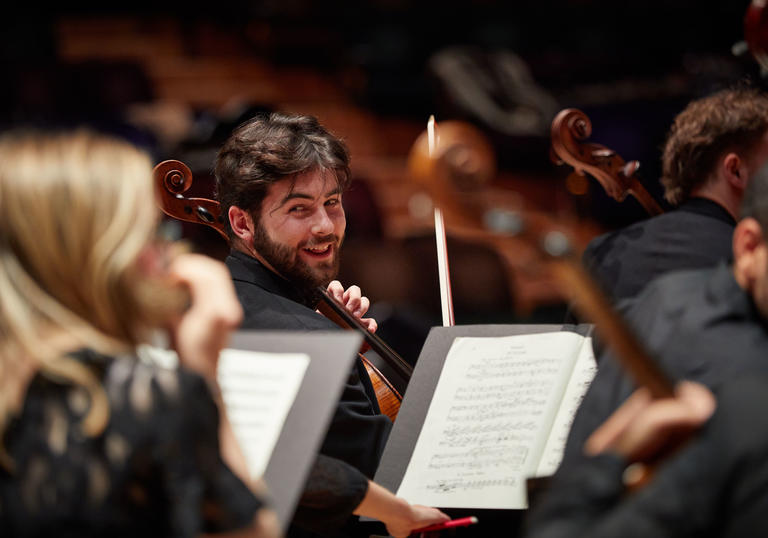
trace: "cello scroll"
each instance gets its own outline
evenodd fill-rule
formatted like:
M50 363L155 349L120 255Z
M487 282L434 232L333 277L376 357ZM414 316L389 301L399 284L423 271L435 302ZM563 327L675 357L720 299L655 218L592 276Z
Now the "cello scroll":
M192 172L186 164L177 160L165 160L155 166L154 171L155 183L162 211L167 215L180 220L210 226L217 230L224 238L228 239L219 203L206 198L187 198L182 195L192 186L193 180Z
M639 165L638 161L626 161L614 151L600 144L584 142L591 134L592 127L589 119L585 113L575 108L569 108L561 111L554 119L551 127L552 157L556 164L567 164L574 168L575 173L583 176L588 173L598 181L609 196L619 202L623 201L628 194L632 194L650 215L658 215L665 211L648 192L636 176Z

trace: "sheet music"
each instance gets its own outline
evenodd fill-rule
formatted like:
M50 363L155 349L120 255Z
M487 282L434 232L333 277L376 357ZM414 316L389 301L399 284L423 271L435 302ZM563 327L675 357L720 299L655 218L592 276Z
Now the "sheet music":
M576 412L584 396L596 373L597 368L592 345L592 337L586 337L583 343L570 380L551 429L550 435L543 452L539 466L535 476L540 477L554 474L562 459L567 438Z
M254 478L261 477L267 465L284 423L297 394L310 360L307 354L268 353L227 348L220 353L217 376L223 399L234 434L244 454L249 471ZM139 358L167 368L178 368L178 356L174 350L153 346L143 345L138 348Z
M256 478L261 476L265 470L288 413L299 389L310 359L306 354L280 354L228 349L221 352L218 368L218 379L225 407L235 435L240 445L252 476Z
M537 470L541 454L584 338L576 333L555 332L494 338L456 338L448 354L412 457L397 493L410 502L447 508L527 508L526 479Z

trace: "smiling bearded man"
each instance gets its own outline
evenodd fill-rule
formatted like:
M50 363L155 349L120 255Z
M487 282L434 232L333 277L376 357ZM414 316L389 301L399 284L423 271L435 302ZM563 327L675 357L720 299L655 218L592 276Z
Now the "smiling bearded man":
M328 286L338 273L339 252L347 226L341 196L350 183L349 158L346 146L311 117L274 113L268 116L258 116L239 126L220 149L216 162L217 197L227 221L232 250L226 260L245 314L242 329L306 331L310 330L340 330L336 325L316 311L318 286ZM366 536L380 532L364 532L351 515L371 487L366 478L373 477L392 425L390 420L380 412L373 386L359 357L350 374L319 454L349 464L345 467L334 466L335 471L316 474L320 479L313 495L301 501L288 537L306 536L305 528L326 536ZM342 298L348 310L361 319L370 304L356 285L344 290L335 280L329 289ZM375 321L364 319L371 331L376 329ZM336 505L327 505L334 497Z
M251 254L276 273L290 281L304 293L310 296L318 286L327 286L338 274L340 262L340 247L343 240L346 221L341 202L341 187L330 173L308 172L297 177L292 182L284 181L273 184L261 204L262 212L255 225Z

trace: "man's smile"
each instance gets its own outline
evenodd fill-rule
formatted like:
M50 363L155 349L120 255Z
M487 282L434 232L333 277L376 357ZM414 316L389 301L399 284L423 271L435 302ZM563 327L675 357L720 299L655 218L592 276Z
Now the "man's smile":
M334 243L323 243L325 244L302 247L301 251L311 259L320 260L328 258L333 256L334 250Z

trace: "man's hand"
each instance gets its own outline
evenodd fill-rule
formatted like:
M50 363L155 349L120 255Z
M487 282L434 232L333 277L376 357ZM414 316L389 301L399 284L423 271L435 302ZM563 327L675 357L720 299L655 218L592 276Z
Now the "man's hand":
M428 526L448 521L449 517L438 509L419 505L413 505L401 498L396 496L385 488L369 480L368 490L365 496L353 513L357 515L367 516L383 522L391 536L395 538L406 538L415 530Z
M644 388L639 389L628 398L589 438L585 444L585 452L590 455L596 455L610 450L624 457L629 463L638 462L647 462L664 453L673 444L685 438L702 425L713 414L716 404L715 398L706 387L698 383L683 381L676 386L674 398L652 399L648 390Z
M419 505L410 505L406 514L401 517L396 517L389 520L385 521L386 527L391 536L395 538L406 538L412 534L414 530L422 528L447 521L449 517L438 509Z
M375 333L377 329L377 324L374 318L363 318L362 316L367 312L370 305L370 301L367 297L363 296L359 287L354 284L345 290L339 281L335 280L328 285L327 290L329 294L343 304L348 311L355 317L359 319L367 328L369 332Z

